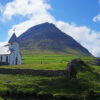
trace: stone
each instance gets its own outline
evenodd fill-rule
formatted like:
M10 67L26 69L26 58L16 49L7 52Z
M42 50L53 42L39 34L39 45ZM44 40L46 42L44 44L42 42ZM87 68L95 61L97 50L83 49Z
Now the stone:
M66 70L67 70L69 78L70 77L76 77L77 72L76 68L77 69L76 67L78 67L82 65L86 65L85 66L87 65L79 58L75 58L77 59L74 59L68 63Z

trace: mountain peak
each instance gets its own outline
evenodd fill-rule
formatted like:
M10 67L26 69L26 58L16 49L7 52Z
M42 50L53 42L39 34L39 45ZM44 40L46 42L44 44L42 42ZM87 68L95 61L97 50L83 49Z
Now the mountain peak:
M25 32L19 37L20 45L23 49L27 49L30 50L30 49L34 51L41 51L41 52L45 51L49 52L48 51L57 53L58 52L66 53L71 54L71 53L75 55L91 55L87 49L82 46L76 41L71 37L63 32L57 28L54 24L46 22L47 23L40 24L33 27L32 27Z
M52 23L46 22L38 25L50 25L54 26L54 24Z
M27 36L32 35L32 34L37 35L44 32L44 34L47 33L51 33L51 34L55 32L56 33L60 33L61 32L55 25L51 23L46 22L42 24L39 24L30 28L19 37L21 38L27 35Z
M47 28L53 28L57 29L57 28L53 23L45 22L46 23L39 24L35 26L32 27L41 27L46 29Z

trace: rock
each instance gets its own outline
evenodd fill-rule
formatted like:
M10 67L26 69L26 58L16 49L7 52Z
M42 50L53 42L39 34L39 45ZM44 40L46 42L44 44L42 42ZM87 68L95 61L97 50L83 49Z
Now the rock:
M0 66L5 65L10 65L6 62L0 62Z
M77 72L77 68L80 66L85 65L86 67L86 64L79 58L75 59L74 59L68 63L67 67L66 71L67 70L69 78L70 77L76 77Z
M7 81L6 83L11 83L11 81Z

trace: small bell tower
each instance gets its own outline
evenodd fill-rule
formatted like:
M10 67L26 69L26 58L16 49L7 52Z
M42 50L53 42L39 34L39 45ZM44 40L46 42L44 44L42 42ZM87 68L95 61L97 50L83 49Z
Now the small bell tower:
M10 61L11 59L10 64L12 65L16 65L21 64L21 56L19 47L18 38L16 36L15 31L12 36L8 42L9 44L9 48L11 52L10 57Z
M9 44L9 48L12 50L19 52L19 47L18 40L16 36L15 31L12 36L8 42Z

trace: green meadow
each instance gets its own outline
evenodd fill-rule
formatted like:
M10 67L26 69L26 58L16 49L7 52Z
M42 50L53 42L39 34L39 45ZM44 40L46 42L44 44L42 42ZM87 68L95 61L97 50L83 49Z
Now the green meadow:
M0 66L0 68L4 68L17 69L34 69L39 70L37 69L46 70L63 70L67 68L67 63L73 59L78 58L80 58L77 56L73 56L59 55L54 55L56 54L52 55L48 54L48 55L39 54L35 55L37 54L33 55L35 54L28 55L30 54L26 55L21 56L23 57L22 64L23 65L14 65ZM80 57L81 58L86 62L93 62L93 59L96 59L93 57Z
M90 67L86 68L86 66L76 66L77 67L76 72L77 70L77 77L72 79L65 76L40 76L42 75L34 76L30 75L12 74L0 74L0 96L1 96L0 100L21 100L19 99L26 100L42 100L39 98L34 99L34 97L31 97L30 99L24 96L30 96L30 95L34 96L35 93L38 96L45 96L46 100L48 99L53 100L52 97L59 98L63 97L67 99L70 98L77 98L77 100L80 100L88 95L89 91L91 91L92 90L97 92L100 93L100 66L95 65L96 61L94 60L98 58L90 57L79 57ZM10 66L11 65L5 66L0 66L0 68L15 69L27 69L46 70L65 70L67 67L68 62L72 60L72 59L79 58L78 56L74 56L58 55L53 55L47 54L49 55L43 54L45 55L41 54L34 55L34 54L32 55L23 55L22 65L16 65ZM80 68L81 67L84 69L82 71Z
M19 69L35 69L50 70L62 70L66 69L67 65L67 63L71 60L75 58L77 58L77 56L71 56L57 55L43 55L39 54L41 55L37 54L39 55L23 55L22 58L23 56L22 65L17 65L13 66L15 65L11 66L13 65L4 66L0 66L0 68L4 68Z

